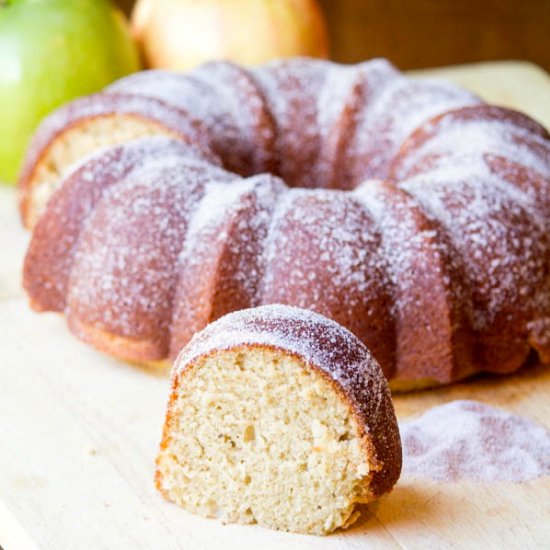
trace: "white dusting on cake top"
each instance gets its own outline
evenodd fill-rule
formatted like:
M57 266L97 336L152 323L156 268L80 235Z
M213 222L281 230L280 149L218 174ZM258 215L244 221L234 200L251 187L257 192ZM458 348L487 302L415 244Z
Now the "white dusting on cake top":
M422 308L430 293L417 292L420 272L429 273L449 299L441 308L445 314L455 301L465 303L473 329L507 333L526 346L526 324L548 315L549 211L538 198L547 195L550 143L544 131L524 117L481 104L472 94L449 84L408 80L383 59L348 67L321 61L298 59L275 62L252 71L226 62L214 62L183 76L154 71L126 77L104 93L77 100L46 119L31 149L37 156L53 135L81 117L126 114L143 117L170 129L197 147L169 152L147 141L122 163L109 149L96 154L94 164L81 164L76 173L86 193L74 193L72 205L82 202L71 222L73 229L60 277L53 270L45 283L62 292L77 248L71 295L83 312L104 329L130 336L136 331L132 319L170 309L177 262L196 262L194 253L216 228L224 226L215 242L236 256L238 246L246 260L235 264L235 279L254 280L249 286L250 303L290 303L332 316L372 346L393 350L395 318ZM277 186L261 186L215 167L210 145L228 167L242 175L269 169L282 171L316 190L288 189L278 180ZM395 165L408 177L405 182L389 182L384 195L377 186L361 185L356 193L346 192L372 174L385 179L402 144L419 125L429 137L408 148ZM530 168L541 179L529 184L509 166L495 171L487 160L501 154L515 166ZM128 166L141 163L140 154L151 168L129 183L124 174ZM104 175L119 182L104 193L91 188ZM243 239L226 238L238 217ZM257 209L253 216L241 216L252 195ZM412 195L399 207L397 185ZM431 117L447 112L436 124ZM76 239L82 226L86 238ZM164 317L160 329L170 330ZM423 229L421 217L430 222ZM188 191L197 188L190 201Z
M362 340L368 342L389 377L393 367L393 353L394 325L391 313L391 283L388 279L386 262L380 247L380 237L367 211L353 195L333 190L290 189L277 204L265 249L265 275L262 282L261 304L282 303L306 308L331 317L346 327Z
M278 203L270 230L265 252L268 269L264 283L264 294L271 294L275 287L279 296L286 294L286 288L291 292L299 307L309 307L322 301L339 301L341 289L353 289L357 294L350 293L342 308L353 307L358 299L365 303L374 290L376 281L385 278L385 260L378 254L379 238L367 213L352 196L338 191L291 189ZM318 279L321 273L326 273L326 279ZM285 278L278 275L281 271L287 274Z
M413 138L396 168L394 176L403 179L432 167L456 167L460 158L468 159L469 166L475 157L480 165L484 156L490 154L502 156L508 160L530 168L546 178L550 178L550 140L534 132L530 125L526 127L520 126L516 120L506 116L507 112L503 110L501 119L495 118L484 118L484 114L480 111L479 116L467 118L468 110L461 116L462 111L458 110L453 116L452 112L441 118L437 123L425 126L426 135L423 139Z
M373 216L381 236L381 244L390 279L393 285L392 310L398 328L396 332L397 378L402 374L410 377L412 372L422 372L425 377L444 383L450 381L452 375L461 371L457 356L450 354L447 345L441 346L442 341L451 345L471 309L469 297L464 291L464 282L452 264L450 251L446 250L447 240L438 225L427 218L414 197L387 181L367 180L352 192ZM428 327L418 339L418 326Z
M120 145L103 148L72 166L66 176L63 184L52 196L47 205L46 214L40 218L34 231L37 247L33 245L27 269L37 269L33 266L41 266L39 271L42 284L48 289L48 293L42 293L42 300L47 301L47 308L56 311L64 310L69 276L79 236L85 221L92 212L106 189L121 182L133 171L140 170L146 165L152 170L159 170L175 162L180 162L184 158L201 158L202 152L191 146L180 141L160 136L153 136L137 139ZM209 156L209 163L213 161Z
M109 188L89 217L81 235L72 270L72 281L68 302L69 314L89 324L94 324L122 336L167 339L173 295L176 281L174 273L177 257L183 246L188 218L203 194L205 184L213 179L221 182L236 177L197 158L180 157L176 161L136 170L122 182Z
M449 84L424 80L413 81L399 75L386 76L383 85L378 86L371 71L365 71L365 100L366 108L359 107L355 115L355 129L347 143L346 157L349 164L346 169L354 185L366 178L386 178L391 164L404 140L421 124L446 111L473 104L479 103L478 99L470 93Z
M211 86L189 75L185 74L162 70L148 70L131 74L117 81L106 88L106 93L122 93L150 97L154 97L174 106L191 113L207 124L211 124L212 121L221 118L223 106L212 101L210 96L214 91Z
M374 373L380 373L372 356L365 346L349 331L334 321L310 310L281 304L271 304L231 313L210 324L202 331L196 334L179 356L176 366L184 368L202 354L215 350L231 349L236 346L254 344L268 344L296 354L329 373L335 378L344 378L348 375L340 369L359 363L362 371L370 370ZM359 367L350 370L349 376L354 376Z
M227 167L245 176L253 175L273 168L274 156L273 146L276 136L276 126L252 71L227 61L213 61L200 66L190 73L193 78L201 81L212 87L213 93L209 96L211 101L223 107L222 119L225 124L236 128L234 138L229 131L225 137L222 129L218 128L213 134L214 140L220 139Z
M309 188L327 186L323 183L327 178L318 162L322 157L322 143L319 122L319 115L321 111L320 98L324 96L321 92L331 90L324 85L333 65L325 60L296 59L275 61L254 70L254 75L264 94L270 109L276 119L278 131L275 144L279 158L279 170L281 175L289 185ZM301 121L299 125L295 124L297 119Z
M548 281L547 277L548 239L545 228L533 213L512 194L496 175L480 172L474 166L459 167L433 170L405 181L400 185L416 198L426 213L441 223L455 247L461 253L472 294L476 316L472 321L475 329L495 327L494 322L506 315L516 319L532 316L548 307Z
M550 475L550 431L528 419L475 401L453 401L429 410L420 417L400 424L404 457L403 475L442 482L458 482L462 480L471 480L485 483L500 481L519 482Z

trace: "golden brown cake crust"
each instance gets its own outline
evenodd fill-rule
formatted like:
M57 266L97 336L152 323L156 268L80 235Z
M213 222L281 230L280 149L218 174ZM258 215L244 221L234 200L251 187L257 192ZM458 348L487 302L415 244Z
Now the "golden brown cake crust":
M195 331L230 310L276 301L311 309L339 321L371 348L387 376L400 388L451 382L479 371L509 373L524 364L532 348L547 362L550 320L550 192L550 137L541 126L522 114L485 104L473 95L447 83L408 80L385 60L375 60L348 67L317 61L289 59L252 70L221 62L199 68L191 74L160 78L158 84L171 89L153 90L154 73L127 78L106 93L79 100L48 119L37 133L20 185L25 219L29 217L28 198L36 199L41 185L30 185L29 174L55 164L52 151L60 143L80 136L92 119L99 130L105 121L120 126L122 140L161 131L181 141L192 141L202 159L218 159L221 166L247 164L240 172L275 166L273 177L279 191L261 203L256 216L223 206L232 204L229 182L237 189L251 184L251 180L209 165L203 167L205 192L185 206L149 200L160 192L153 171L140 184L139 202L149 203L149 220L129 215L109 233L110 216L121 218L121 208L108 206L116 187L129 185L125 175L116 176L117 162L105 151L104 175L94 174L99 191L85 181L86 170L73 172L65 179L60 168L42 189L41 204L61 185L47 209L31 242L24 278L32 305L39 310L60 310L87 286L87 299L72 325L129 343L128 357L137 361L176 352ZM140 241L152 243L164 219L174 219L178 210L186 211L169 252L148 266L140 284L126 285L130 268L120 269L118 260L129 266L132 253L140 259ZM88 242L91 231L111 254L91 278L88 270L74 267L99 254ZM193 187L194 168L174 178L182 188ZM154 162L171 164L179 154L158 151ZM140 350L139 339L160 344L146 358ZM130 252L115 239L126 232L134 234ZM206 221L205 239L187 229ZM161 278L164 290L161 305L155 297ZM293 189L284 183L311 185L316 189ZM190 111L207 124L195 123L183 109ZM283 167L291 182L276 178ZM182 95L168 105L181 84ZM187 167L191 165L188 152L182 152ZM190 264L202 257L200 269ZM202 216L211 206L215 215ZM85 224L88 237L79 238Z
M260 305L260 286L264 273L262 252L268 232L270 215L278 196L287 190L279 178L265 174L234 183L221 202L213 194L202 202L192 221L178 264L177 273L177 286L174 296L173 314L171 332L170 356L173 360L193 335L209 323L230 312ZM226 239L219 239L220 234L226 235Z
M70 325L78 326L80 334L88 326L94 334L113 334L119 342L126 338L134 343L126 358L141 361L160 360L168 357L173 296L175 291L177 260L189 223L190 213L202 198L209 179L214 176L220 184L231 182L236 176L195 158L178 157L160 166L145 165L131 173L119 185L111 186L91 213L78 238L78 248L71 269L66 311ZM148 342L146 355L140 351L139 341ZM162 212L162 216L151 216L151 212ZM93 340L101 348L99 336ZM112 344L107 341L105 347L108 352ZM148 230L146 236L141 229L146 226Z
M269 238L266 243L265 258L266 265L261 291L261 304L278 303L307 308L329 317L350 329L361 341L366 342L382 367L387 378L393 377L395 369L395 323L392 305L392 283L388 279L386 261L381 249L380 236L369 213L353 195L330 190L315 190L291 189L279 202L274 214Z

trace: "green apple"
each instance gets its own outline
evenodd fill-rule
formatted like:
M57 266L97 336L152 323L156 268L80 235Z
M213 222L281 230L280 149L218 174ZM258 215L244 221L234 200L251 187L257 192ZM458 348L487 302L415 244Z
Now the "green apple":
M117 78L139 69L139 57L123 14L107 0L0 0L0 181L11 182L15 180L26 147L32 133L42 118L56 107L70 99L99 90Z

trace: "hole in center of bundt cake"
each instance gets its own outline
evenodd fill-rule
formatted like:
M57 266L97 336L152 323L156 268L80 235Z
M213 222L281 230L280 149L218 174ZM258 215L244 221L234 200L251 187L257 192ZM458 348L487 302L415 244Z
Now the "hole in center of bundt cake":
M159 458L158 466L161 473L161 489L167 497L193 512L232 521L262 524L304 532L329 531L351 519L356 502L365 501L365 480L369 475L368 461L358 427L348 406L328 380L294 356L263 348L247 348L246 353L235 349L200 358L193 366L181 374L182 378L172 417L172 436Z

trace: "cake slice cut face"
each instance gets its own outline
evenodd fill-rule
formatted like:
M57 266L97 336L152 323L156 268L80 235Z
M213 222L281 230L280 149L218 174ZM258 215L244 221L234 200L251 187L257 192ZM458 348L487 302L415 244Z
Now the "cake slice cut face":
M116 145L147 136L161 135L192 144L203 150L209 150L203 125L185 112L154 98L130 95L98 93L78 99L61 107L45 119L31 141L19 179L19 199L23 223L29 229L34 227L54 191L59 188L69 169L89 155L105 147Z
M325 534L354 522L359 515L356 505L370 501L390 490L399 475L401 460L399 437L387 386L379 367L362 344L341 326L327 320L324 326L319 323L320 316L284 306L265 306L225 316L202 332L183 351L174 367L172 392L157 465L156 486L166 498L193 513L229 522L256 523L275 529L314 534ZM304 340L304 353L293 352L293 346L282 343L283 335ZM248 338L243 320L247 317L253 321ZM326 347L320 362L318 352L308 353L307 348L316 349ZM312 327L303 326L307 318L313 318ZM276 327L277 323L287 323L290 329ZM232 325L245 330L238 336Z
M283 352L265 348L237 349L200 359L185 375L185 381L176 393L171 423L177 434L169 438L159 460L159 486L169 499L195 513L241 523L261 523L274 528L320 534L354 520L354 504L369 501L368 482L370 467L358 427L346 405L328 381L307 367L301 360Z

